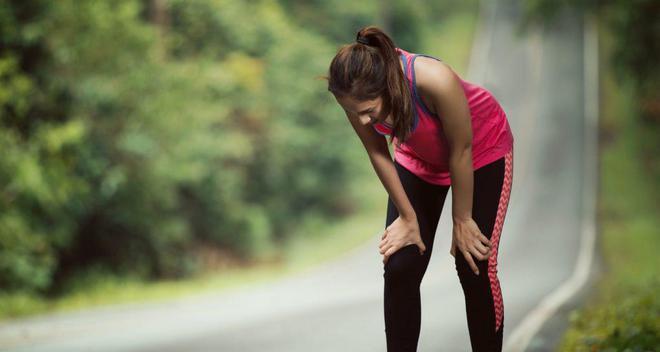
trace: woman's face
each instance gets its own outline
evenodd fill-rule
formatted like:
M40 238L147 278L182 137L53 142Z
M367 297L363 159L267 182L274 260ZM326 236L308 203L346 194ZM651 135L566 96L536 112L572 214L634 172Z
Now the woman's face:
M345 96L346 97L336 98L338 102L351 118L357 118L362 125L372 124L385 121L389 114L386 110L381 97L371 100L360 101L356 100L351 97Z

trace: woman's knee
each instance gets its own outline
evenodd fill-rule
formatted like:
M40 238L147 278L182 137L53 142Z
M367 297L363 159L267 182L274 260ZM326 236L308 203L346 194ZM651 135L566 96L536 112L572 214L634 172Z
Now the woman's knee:
M384 266L384 276L390 280L401 281L421 281L421 277L420 277L427 259L426 255L420 255L417 245L411 244L401 248L390 256Z
M455 267L459 278L463 279L474 279L476 280L483 275L488 275L488 260L479 260L472 255L472 258L479 271L479 275L476 275L472 268L463 254L457 251L455 259Z

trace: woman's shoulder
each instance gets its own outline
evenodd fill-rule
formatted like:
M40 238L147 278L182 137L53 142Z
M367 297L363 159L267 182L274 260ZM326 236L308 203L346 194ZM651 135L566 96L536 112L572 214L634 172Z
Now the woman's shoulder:
M456 73L450 65L436 58L426 55L418 54L414 57L413 66L413 81L420 96L430 111L437 115L437 111L433 103L438 99L434 99L434 95L443 94L446 92L450 92L460 86L461 77Z
M460 80L459 76L449 64L434 58L419 54L414 57L413 68L415 73L417 86L420 88L424 89L434 85L441 86L451 85Z

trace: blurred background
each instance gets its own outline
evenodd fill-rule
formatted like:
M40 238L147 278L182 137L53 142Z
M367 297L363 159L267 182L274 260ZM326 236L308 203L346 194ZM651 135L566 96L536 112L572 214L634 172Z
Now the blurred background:
M494 92L509 115L516 140L519 203L511 202L510 232L523 233L563 222L564 217L546 218L548 224L531 223L523 198L544 187L551 193L575 180L571 195L593 186L593 197L564 200L575 207L575 223L561 235L579 242L585 199L595 201L594 215L597 241L594 247L597 269L572 309L556 313L559 324L534 329L525 348L543 350L660 350L659 200L660 44L660 2L652 0L403 1L201 0L135 0L91 1L2 0L0 8L0 350L69 350L136 350L283 351L324 350L311 339L295 344L296 335L283 330L276 337L259 338L258 333L289 319L272 312L270 326L259 315L267 310L248 300L239 302L221 294L233 292L266 292L277 283L330 263L350 263L347 253L369 253L371 287L373 310L361 313L382 324L382 282L376 243L384 224L387 195L371 167L364 150L321 77L340 45L351 43L360 27L376 24L390 34L399 48L439 57L462 75ZM132 338L107 337L108 328L98 327L84 345L62 322L83 311L91 313L77 323L91 330L89 321L113 320L119 330L118 317L147 311L147 304L187 298L204 297L217 303L190 314L190 321L179 311L173 316L205 329L216 339L195 339L197 346L158 340L181 329L174 325ZM385 336L378 326L373 341L347 346L344 337L361 334L359 329L347 328L338 345L326 345L326 350L383 350ZM568 278L580 253L569 254L570 268L547 281L548 287L506 327L512 333L538 300ZM438 350L467 351L465 317L447 321L462 332L452 345L433 345L437 330L421 337ZM582 145L585 128L595 133L597 150L536 149L543 139L564 145ZM252 320L211 323L222 318L224 307L253 307ZM595 74L596 110L585 108L589 95L583 91L582 68ZM331 285L358 266L347 266L320 277L318 285ZM553 175L551 162L575 152L575 164L556 166L576 173ZM228 342L231 330L237 326L254 327L244 340ZM501 250L501 275L506 276L506 255L518 255L511 246ZM451 261L440 270L451 272L451 289L461 291ZM92 311L102 306L118 310L104 318ZM583 178L584 165L594 165L595 179ZM594 112L598 123L583 126L584 116ZM583 48L595 37L595 52L583 55ZM435 255L447 257L449 246L441 245ZM537 200L553 203L552 195L542 193ZM557 239L558 252L573 246ZM340 317L324 327L348 323ZM533 340L532 335L547 333L548 339ZM534 177L536 169L548 179ZM312 303L301 312L313 312Z

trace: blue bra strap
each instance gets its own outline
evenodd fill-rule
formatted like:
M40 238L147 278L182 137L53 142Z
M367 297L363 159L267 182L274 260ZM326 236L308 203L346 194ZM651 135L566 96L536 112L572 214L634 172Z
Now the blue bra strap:
M412 59L411 64L411 68L413 83L413 94L415 98L419 103L424 111L428 114L432 116L438 117L438 115L432 112L428 108L422 100L417 91L416 83L416 79L414 67L414 63L415 59L419 56L423 56L432 58L441 61L443 60L441 60L432 56L423 54L415 54L415 55Z

